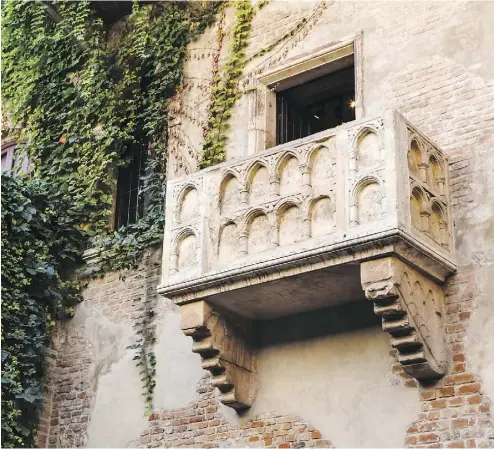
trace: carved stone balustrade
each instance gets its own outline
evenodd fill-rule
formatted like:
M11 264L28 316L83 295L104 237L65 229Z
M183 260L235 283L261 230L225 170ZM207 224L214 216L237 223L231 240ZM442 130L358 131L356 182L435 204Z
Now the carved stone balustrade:
M240 159L234 159L168 183L162 281L158 291L183 307L185 321L200 323L194 326L183 324L184 331L198 342L208 338L216 344L214 350L198 350L206 361L213 356L220 361L215 376L223 375L222 393L227 404L239 408L249 406L253 399L252 386L232 385L233 379L255 379L255 351L241 343L232 346L232 339L216 338L214 329L222 329L221 334L233 335L225 321L210 327L205 317L188 318L191 303L210 314L234 314L255 321L288 315L367 297L374 302L376 315L382 317L384 330L390 333L392 345L398 349L400 360L407 372L419 379L439 377L447 371L447 356L442 329L443 285L446 277L455 271L454 249L448 180L448 162L440 149L396 112L389 112L383 117L356 121ZM242 398L233 398L235 389L242 392Z

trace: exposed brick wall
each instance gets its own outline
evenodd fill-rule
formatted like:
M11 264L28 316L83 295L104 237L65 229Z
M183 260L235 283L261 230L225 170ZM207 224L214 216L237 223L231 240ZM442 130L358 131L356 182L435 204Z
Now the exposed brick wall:
M422 412L407 430L406 445L410 447L436 447L457 448L492 447L494 443L494 433L490 402L483 394L482 385L478 376L467 369L467 356L465 344L465 326L475 305L475 277L473 268L463 267L461 272L449 281L446 296L446 336L451 352L451 374L446 376L433 385L419 387Z
M83 447L87 441L87 430L97 387L90 382L90 371L95 369L94 349L86 337L84 327L70 328L61 325L54 340L57 347L56 360L51 368L51 383L42 420L39 442L39 447ZM161 250L154 250L147 253L138 269L122 273L110 273L102 278L91 281L83 293L85 306L89 309L93 308L116 323L127 323L132 326L133 321L139 317L139 301L135 301L146 294L157 297L156 288L160 280ZM120 277L125 275L125 281Z
M450 162L450 180L454 221L476 205L475 179L476 173L475 157L482 148L492 147L494 132L494 81L487 82L482 78L469 72L465 68L448 60L438 57L418 64L412 64L404 71L391 75L392 102L415 125L435 141L448 155ZM484 395L480 377L468 369L468 354L465 339L469 320L476 307L475 300L478 293L475 262L471 261L462 262L461 254L459 272L448 281L445 300L446 304L445 331L451 354L451 373L431 387L419 386L422 412L407 430L406 445L413 447L492 447L494 443L494 433L490 400Z
M140 439L140 445L147 447L192 447L211 448L221 446L226 441L230 447L249 447L292 448L315 447L333 447L330 441L323 439L321 433L301 418L272 412L259 415L254 419L236 426L226 421L219 410L219 405L214 389L210 384L208 375L198 384L199 399L183 409L158 412L149 417L150 427L143 432Z

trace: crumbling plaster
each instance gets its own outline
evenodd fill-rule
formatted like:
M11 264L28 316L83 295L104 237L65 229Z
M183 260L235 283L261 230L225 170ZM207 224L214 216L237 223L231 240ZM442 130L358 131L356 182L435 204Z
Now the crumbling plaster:
M87 447L126 447L129 442L139 440L140 433L147 427L148 420L144 415L144 402L142 398L142 384L136 363L133 359L134 352L127 347L135 342L135 332L130 322L116 323L94 308L88 309L83 302L78 306L76 315L68 325L68 333L82 332L92 353L92 360L88 379L95 394L88 431ZM154 407L158 409L170 409L183 407L196 398L195 386L204 373L200 365L199 357L191 352L191 341L180 331L180 314L177 307L165 299L158 308L157 341L154 350L157 355L156 373L156 386L154 394Z
M481 376L484 390L490 400L494 402L494 265L494 179L492 175L494 171L494 159L488 155L492 153L492 146L480 148L478 153L474 155L474 165L476 169L477 175L473 181L474 200L471 207L463 212L458 222L458 247L461 260L464 264L472 263L475 269L478 293L476 300L476 309L473 313L468 327L466 340L471 368L475 372ZM473 293L468 291L461 291L460 295L468 295Z

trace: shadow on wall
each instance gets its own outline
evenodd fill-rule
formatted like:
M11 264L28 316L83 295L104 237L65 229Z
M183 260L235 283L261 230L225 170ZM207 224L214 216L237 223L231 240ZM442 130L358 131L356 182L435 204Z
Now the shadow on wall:
M382 320L373 313L373 305L371 301L365 300L361 301L337 305L330 308L317 310L301 314L261 322L260 327L260 339L262 348L272 345L294 342L340 334L350 333L365 329L374 328L380 328Z
M402 447L407 428L421 409L416 389L403 387L400 376L392 373L393 358L390 354L389 336L381 329L380 319L373 314L372 302L362 300L302 314L263 322L260 330L262 345L259 351L257 375L259 388L253 407L240 418L224 411L225 418L242 422L247 421L263 413L274 411L301 417L321 432L323 438L332 441L335 447Z

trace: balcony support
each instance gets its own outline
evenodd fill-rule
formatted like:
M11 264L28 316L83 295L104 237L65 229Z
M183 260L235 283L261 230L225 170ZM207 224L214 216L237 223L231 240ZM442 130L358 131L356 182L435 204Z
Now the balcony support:
M383 330L389 333L391 337L391 345L398 350L398 359L407 373L420 381L438 378L444 375L448 369L448 356L444 340L443 317L444 294L440 285L426 277L414 268L394 257L385 258L362 262L361 267L361 281L366 297L374 302L374 311L377 316L381 317Z
M211 372L212 376L211 384L220 390L220 400L223 404L238 410L246 409L252 405L256 394L256 357L254 351L239 334L225 321L225 317L221 315L203 300L180 306L182 318L181 327L185 335L192 337L194 341L192 350L200 355L202 359L202 367Z

